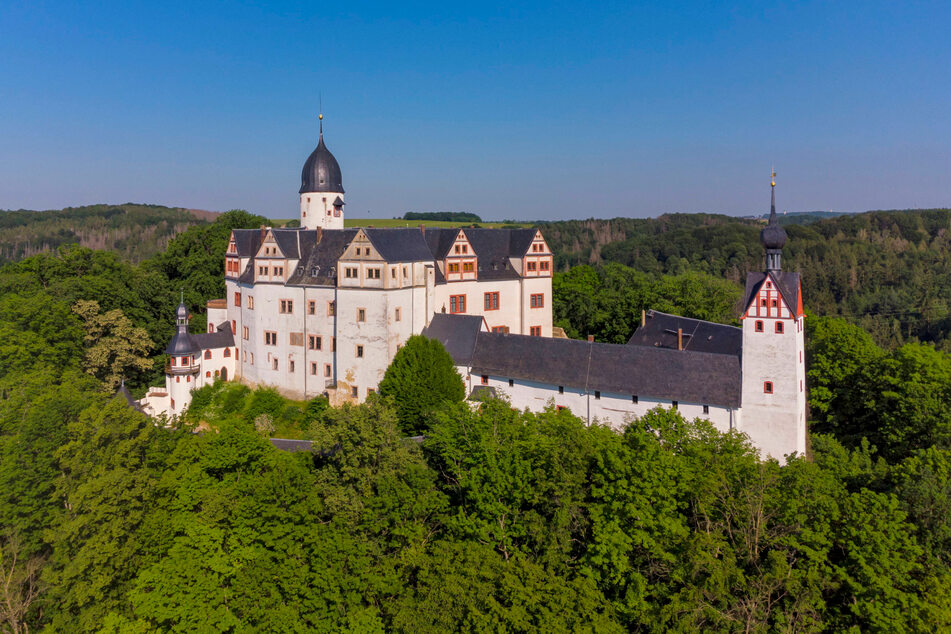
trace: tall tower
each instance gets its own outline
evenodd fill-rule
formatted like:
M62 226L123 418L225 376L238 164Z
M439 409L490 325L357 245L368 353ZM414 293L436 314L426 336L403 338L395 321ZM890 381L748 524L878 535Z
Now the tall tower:
M344 229L344 192L340 167L337 161L324 143L322 128L322 112L319 116L320 133L318 145L305 162L302 172L302 184L300 190L301 227L311 229Z
M191 398L190 391L196 388L200 369L200 348L188 331L189 316L187 308L182 300L176 311L177 321L177 332L169 343L166 352L170 357L165 369L167 394L170 398L170 406L168 411L172 415L179 415L188 405Z
M746 283L745 311L742 316L742 393L740 430L749 435L754 444L762 449L763 454L783 461L785 456L793 452L804 454L806 450L806 408L804 352L804 317L799 274L782 271L781 253L787 239L786 231L778 223L775 207L775 172L771 172L771 210L768 224L761 232L761 241L766 253L766 272L749 272Z

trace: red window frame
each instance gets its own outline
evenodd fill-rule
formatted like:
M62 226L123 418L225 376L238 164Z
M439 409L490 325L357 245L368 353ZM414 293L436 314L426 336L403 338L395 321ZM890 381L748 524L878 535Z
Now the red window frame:
M544 308L544 293L540 293L536 294L530 294L530 308Z
M204 359L211 359L212 354L210 349L204 351Z
M466 297L465 293L460 295L450 295L450 314L457 314L466 313Z
M499 292L485 292L484 295L484 310L499 310Z
M783 322L778 320L775 324L775 333L779 334L783 334L784 333L784 329Z
M764 381L763 388L764 394L774 394L774 385L772 381Z
M530 329L530 335L533 336L541 336L541 326L531 326Z
M754 327L755 328L755 332L764 332L764 326L763 321L757 320Z
M241 293L239 292L234 292L234 296L233 300L234 306L239 307L241 306Z
M484 385L488 385L489 383L489 379L488 375L481 375L481 384Z

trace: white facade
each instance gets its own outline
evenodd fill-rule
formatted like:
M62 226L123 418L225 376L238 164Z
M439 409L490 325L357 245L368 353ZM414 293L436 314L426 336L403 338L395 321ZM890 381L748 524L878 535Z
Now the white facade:
M801 305L789 306L777 287L776 280L770 275L762 284L742 317L743 325L742 420L740 428L764 454L778 458L794 451L803 455L806 451L806 383L804 357L804 317ZM802 296L797 287L797 298Z
M300 194L300 226L309 229L321 228L326 229L344 229L344 224L343 204L335 204L335 201L344 201L344 192L305 192Z

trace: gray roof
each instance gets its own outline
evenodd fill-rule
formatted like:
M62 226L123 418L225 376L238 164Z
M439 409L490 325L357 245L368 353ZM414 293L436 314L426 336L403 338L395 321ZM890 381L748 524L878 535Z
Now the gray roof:
M297 268L288 279L287 284L294 286L300 285L307 286L335 286L337 282L336 268L338 261L357 233L359 229L326 230L312 232L314 236L304 241L303 234L301 248L302 254Z
M628 345L635 345L677 349L677 330L683 329L683 345L685 350L740 356L742 347L742 330L736 327L663 313L658 311L651 310L647 312L645 325L637 329L628 342Z
M411 228L365 228L364 233L374 247L387 262L404 262L433 261L433 256L427 244L423 234L420 230Z
M234 229L233 233L235 240L237 250L237 254L241 257L253 257L259 249L263 231L260 229Z
M177 331L166 348L165 353L174 356L180 356L189 355L199 351L200 347L195 340L195 336L185 332Z
M471 359L476 339L483 326L484 321L482 316L437 313L433 317L429 325L423 329L421 335L440 341L458 366L468 366Z
M335 192L344 193L341 171L338 162L326 146L321 132L318 145L306 160L302 170L302 183L299 193L320 192Z
M755 298L761 287L768 277L772 280L790 310L795 314L799 306L800 277L799 273L775 271L770 273L756 272L750 272L747 277L746 284L745 303L742 310L747 309Z
M740 407L741 370L739 356L645 346L606 344L575 340L480 332L477 336L471 359L471 373L531 381L586 390L730 407Z
M202 350L209 349L215 349L229 347L233 347L235 344L230 322L224 322L217 326L215 332L192 335L192 338Z
M528 252L537 230L533 228L506 229L498 228L426 228L425 238L434 259L441 260L449 255L449 251L460 230L464 232L478 259L478 274L480 280L515 279L519 277L518 272L511 266L510 258L520 259Z

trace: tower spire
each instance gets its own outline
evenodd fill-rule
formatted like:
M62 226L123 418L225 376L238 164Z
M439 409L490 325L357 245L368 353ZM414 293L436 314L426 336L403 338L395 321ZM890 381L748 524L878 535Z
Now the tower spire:
M323 116L322 112L318 114L319 124L319 130L320 138L322 138L323 131L322 128L322 124Z
M769 220L766 227L761 232L761 241L766 251L766 268L768 272L781 272L781 252L787 238L786 232L779 224L776 213L775 198L776 172L771 167L771 199Z

